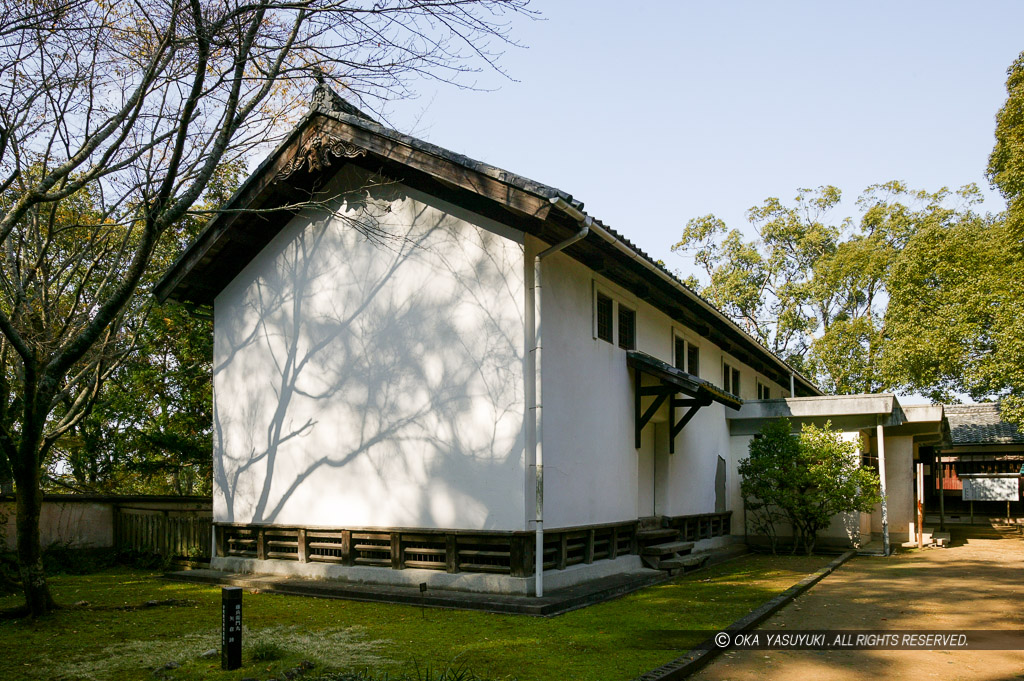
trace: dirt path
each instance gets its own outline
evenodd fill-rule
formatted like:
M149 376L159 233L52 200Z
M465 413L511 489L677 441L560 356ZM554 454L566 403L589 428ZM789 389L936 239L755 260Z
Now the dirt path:
M915 550L887 558L856 557L764 623L762 630L846 629L922 630L927 629L1024 629L1024 537L1017 533L974 527L969 536L954 530L952 548ZM843 681L881 681L885 679L1001 680L1024 679L1024 651L729 651L692 678L707 681L815 681L824 679Z

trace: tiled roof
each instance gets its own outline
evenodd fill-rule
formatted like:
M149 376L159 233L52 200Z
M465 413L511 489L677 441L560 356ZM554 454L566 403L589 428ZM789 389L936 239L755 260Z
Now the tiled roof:
M226 205L234 208L251 189L289 145L298 143L300 133L311 120L318 115L344 123L385 139L462 167L539 198L549 200L560 198L581 212L585 205L566 192L386 127L321 83L314 92L309 111L293 130L236 191ZM722 324L730 335L736 336L766 358L768 365L775 364L782 377L779 385L784 385L785 377L791 374L812 394L821 394L813 382L779 357L720 310L683 282L677 275L617 231L595 218L593 223L626 249L622 259L632 258L658 280L665 279ZM210 301L188 298L196 291L186 291L183 298L175 289L195 271L208 272L216 267L219 274L224 275L222 264L203 252L215 241L233 238L217 224L229 219L236 211L226 210L214 217L200 235L174 263L156 287L155 292L159 299L174 298L209 304L227 280L202 289L201 296L210 297ZM254 235L247 232L236 237L251 247L255 244ZM616 255L624 249L617 248L611 252ZM269 241L269 232L264 237Z
M1024 444L1024 434L1013 424L1003 421L1000 416L998 403L988 403L984 404L958 405L945 405L945 414L950 426L952 444L957 445L988 444Z
M319 86L314 94L310 111L353 125L421 151L431 154L532 194L548 199L560 197L580 211L584 210L585 204L567 192L477 160L409 135L385 127L325 86ZM792 373L816 393L820 393L820 389L809 379L768 348L759 340L739 327L731 318L681 280L679 276L619 232L597 218L593 218L594 222L647 263L650 267L660 271L685 291L687 295L700 302L724 321L735 328L736 332L775 360L786 373Z

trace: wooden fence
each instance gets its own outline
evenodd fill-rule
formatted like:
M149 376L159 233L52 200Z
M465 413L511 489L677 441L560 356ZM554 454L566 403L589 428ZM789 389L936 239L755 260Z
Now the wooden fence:
M126 507L115 507L114 518L115 547L120 551L129 551L158 554L169 559L207 561L211 558L212 535L212 514L208 511L161 510Z

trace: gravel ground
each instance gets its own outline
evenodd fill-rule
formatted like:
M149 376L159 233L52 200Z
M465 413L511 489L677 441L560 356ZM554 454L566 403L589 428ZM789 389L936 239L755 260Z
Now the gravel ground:
M978 630L1007 629L1024 630L1024 536L1009 528L965 527L954 530L950 549L905 550L889 558L856 557L764 623L759 630L858 629L899 630ZM727 652L692 678L704 681L763 681L770 679L791 681L912 679L989 680L1024 679L1024 650L1000 651L802 651L748 650Z

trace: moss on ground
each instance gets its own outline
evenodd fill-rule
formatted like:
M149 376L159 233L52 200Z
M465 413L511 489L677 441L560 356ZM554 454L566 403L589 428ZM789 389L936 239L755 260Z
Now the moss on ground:
M308 659L317 665L306 680L328 672L348 672L362 678L437 678L436 671L427 677L426 670L461 670L462 678L517 679L521 681L631 679L674 658L699 641L700 635L665 637L665 630L710 631L721 629L828 562L828 557L809 557L749 555L622 598L552 618L543 618L265 594L244 594L245 650L242 669L226 673L219 669L220 592L216 587L170 582L151 572L119 568L91 575L61 575L50 580L55 597L68 608L38 621L0 621L0 650L4 651L5 678L87 680L237 680L247 677L270 679ZM255 660L253 654L272 648L280 659ZM16 596L0 598L0 608L18 604ZM217 648L218 656L204 660L202 652ZM170 661L178 667L159 670Z

